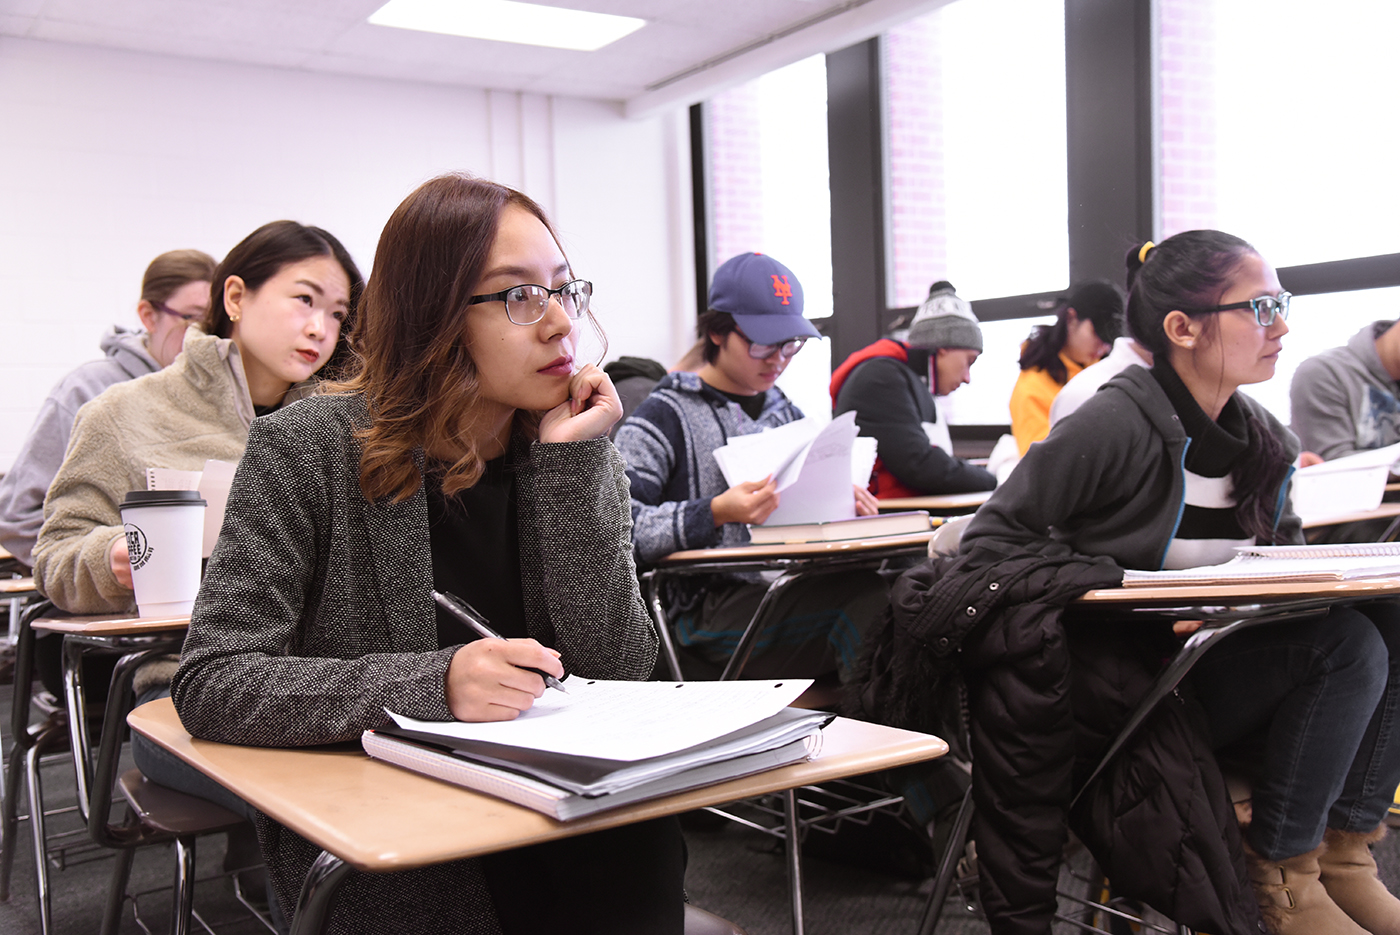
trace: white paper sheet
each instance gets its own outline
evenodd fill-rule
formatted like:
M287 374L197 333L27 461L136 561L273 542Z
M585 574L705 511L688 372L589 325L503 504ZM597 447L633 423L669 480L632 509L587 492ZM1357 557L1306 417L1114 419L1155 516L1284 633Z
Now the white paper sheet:
M853 445L858 431L854 423L854 412L849 412L829 423L810 444L800 462L800 470L794 479L781 493L778 506L761 525L771 526L826 522L855 517L854 493L851 486Z
M1297 470L1296 474L1302 476L1332 473L1383 466L1393 469L1400 460L1400 443L1381 448L1361 451L1345 457L1332 460Z
M801 469L801 462L808 449L824 428L813 419L806 418L757 433L731 437L726 445L712 452L729 487L745 481L758 481L772 474L777 480L777 489L781 491L795 481Z
M1400 444L1365 451L1297 470L1293 476L1291 494L1294 509L1305 523L1348 514L1375 509L1382 501L1387 478L1400 456Z
M876 438L867 436L859 436L853 440L851 457L852 473L852 483L861 487L866 487L869 483L878 454Z
M533 707L512 721L481 723L419 721L389 712L400 727L436 733L443 736L492 742L574 755L629 761L674 753L757 723L786 707L812 683L810 679L752 680L717 682L646 682L591 680L570 676L565 682L569 694L548 689Z
M197 490L201 477L201 472L152 467L148 467L146 471L147 491L162 490L177 490L188 491Z
M237 467L236 463L210 459L206 462L197 488L207 503L203 536L203 558L209 558L222 527L230 488Z
M821 426L809 418L755 434L732 437L725 446L715 450L714 456L728 485L760 480L771 474L781 495L779 506L763 525L785 525L820 522L851 518L855 515L854 497L850 484L867 484L870 472L863 460L869 449L862 446L862 465L858 467L853 454L858 433L854 412L848 412Z

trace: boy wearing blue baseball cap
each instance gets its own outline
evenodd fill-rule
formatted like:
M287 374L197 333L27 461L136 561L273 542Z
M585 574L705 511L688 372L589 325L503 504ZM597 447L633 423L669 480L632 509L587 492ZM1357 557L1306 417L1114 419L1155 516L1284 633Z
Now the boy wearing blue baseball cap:
M803 291L797 277L779 261L759 253L745 253L728 260L715 271L709 294L709 308L697 319L697 335L704 343L704 364L697 373L669 373L617 432L616 444L627 463L631 487L634 547L640 564L649 564L677 550L748 544L748 524L762 523L776 508L780 498L772 478L728 486L711 453L733 436L751 434L803 418L803 414L774 384L806 341L820 334L803 315ZM853 666L864 626L884 607L884 586L872 572L824 575L811 587L786 591L779 624L768 629L744 671L747 676L815 676ZM718 673L767 587L748 578L718 577L707 580L691 578L665 596L678 645L689 651L683 661L696 677ZM876 513L874 498L863 490L856 491L858 513Z

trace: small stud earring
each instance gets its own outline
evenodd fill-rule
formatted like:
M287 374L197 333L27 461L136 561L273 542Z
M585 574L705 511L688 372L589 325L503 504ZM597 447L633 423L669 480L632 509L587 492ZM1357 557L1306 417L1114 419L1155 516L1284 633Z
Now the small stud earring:
M1194 340L1186 340L1185 345L1189 348L1194 348Z
M238 315L230 314L228 315L230 322L238 322L240 319Z

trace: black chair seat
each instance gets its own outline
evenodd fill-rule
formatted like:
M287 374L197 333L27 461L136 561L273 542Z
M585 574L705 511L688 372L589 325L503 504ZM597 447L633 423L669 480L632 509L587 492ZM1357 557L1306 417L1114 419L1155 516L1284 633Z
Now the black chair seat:
M186 837L228 830L245 823L242 817L207 800L176 791L150 781L137 769L133 768L124 773L118 780L119 791L143 824L177 837Z

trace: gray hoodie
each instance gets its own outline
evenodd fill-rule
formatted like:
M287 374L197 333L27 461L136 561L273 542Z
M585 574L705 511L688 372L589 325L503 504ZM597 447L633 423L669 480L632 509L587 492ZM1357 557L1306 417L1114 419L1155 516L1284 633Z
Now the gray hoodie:
M1378 321L1364 327L1342 347L1332 348L1306 360L1297 368L1290 389L1292 428L1306 449L1328 460L1400 442L1400 404L1397 400L1397 385L1382 364L1375 346L1376 339L1393 325L1394 321Z
M32 552L43 521L43 502L47 491L63 460L76 414L79 408L108 387L161 369L146 348L146 332L115 325L101 338L100 347L106 357L80 365L59 381L45 400L9 471L0 482L0 543L25 564L32 564Z

